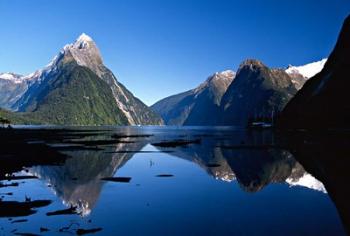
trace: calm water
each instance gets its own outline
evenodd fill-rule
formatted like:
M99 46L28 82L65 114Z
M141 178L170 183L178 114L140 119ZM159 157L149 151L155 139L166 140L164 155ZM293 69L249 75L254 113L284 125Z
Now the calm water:
M340 214L322 182L306 171L288 148L282 148L274 135L267 131L248 132L229 128L181 128L129 127L119 128L107 127L99 130L84 129L68 131L50 131L38 134L33 131L15 136L8 146L0 150L2 182L0 208L0 235L8 235L14 233L25 233L49 235L74 235L78 229L95 230L95 234L106 235L347 235ZM31 208L22 214L20 210L28 209L23 205L37 200L51 200L44 206ZM37 179L6 180L9 174L20 176L36 175ZM105 181L103 177L131 177L128 183L126 178L116 181ZM4 205L11 201L23 204L15 207ZM31 161L20 162L27 155L31 155ZM59 212L71 207L71 212ZM18 140L23 140L26 144L21 143L16 147ZM5 186L16 182L19 186ZM21 159L14 163L9 158ZM40 161L35 160L40 156Z

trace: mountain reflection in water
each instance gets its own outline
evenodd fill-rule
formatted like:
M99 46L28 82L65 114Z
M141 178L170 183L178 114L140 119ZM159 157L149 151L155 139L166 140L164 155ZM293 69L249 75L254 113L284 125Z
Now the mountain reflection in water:
M29 172L47 182L52 188L57 196L62 199L64 204L68 207L74 207L77 209L77 213L83 216L90 214L91 210L94 206L99 196L102 189L103 183L101 179L105 177L114 176L118 169L122 167L134 155L131 153L116 153L112 154L113 151L130 150L139 150L145 145L142 143L122 143L115 146L108 146L102 151L91 151L87 150L83 151L65 151L63 153L71 157L62 166L37 166L30 168Z
M208 175L212 176L216 179L229 182L237 180L243 190L249 192L255 192L259 191L269 184L274 183L286 183L292 186L302 186L319 191L326 192L323 184L308 173L304 169L294 158L290 152L276 148L246 149L232 149L228 147L232 140L228 139L223 142L212 138L202 137L202 145L189 145L183 148L175 148L174 151L168 154L198 164ZM61 152L71 157L62 165L58 166L37 166L30 168L29 172L33 174L48 183L52 188L57 196L62 199L63 203L68 207L75 207L78 213L84 216L88 215L94 206L102 190L103 183L101 178L117 175L117 171L148 143L159 141L156 137L151 139L140 139L136 142L119 143L114 146L106 146L100 151L85 150L63 151ZM166 151L170 148L159 148L160 151ZM225 146L220 147L224 142ZM135 153L127 152L131 150ZM267 141L265 136L264 142Z
M36 137L32 138L31 142L41 140L46 146L66 158L61 162L53 164L29 163L24 164L29 173L38 177L48 185L67 208L71 207L75 209L76 213L84 217L88 217L94 209L103 190L104 185L109 182L100 180L105 177L120 176L119 171L129 162L142 158L142 151L146 150L150 151L148 155L159 152L164 159L173 157L193 163L218 181L227 182L237 182L243 191L251 193L259 192L270 184L286 184L291 187L300 186L326 194L327 192L325 186L311 174L307 172L294 156L303 151L299 143L292 139L277 138L273 133L268 131L250 132L227 129L218 129L209 130L197 128L193 129L139 128L132 128L89 132L73 131L58 135L61 138L48 138L41 134ZM346 226L348 222L344 218L348 214L341 209L348 208L341 199L336 203ZM152 146L152 144L169 141L180 142L179 146L169 147ZM3 171L2 176L11 174L12 163ZM331 196L335 199L339 199L336 188L332 187ZM121 133L127 136L114 139L110 139L114 133ZM1 166L6 166L6 159L2 160ZM12 172L17 172L19 167L15 167ZM16 155L16 151L12 150L11 155ZM192 140L200 140L200 142L189 142ZM28 143L26 134L23 139ZM184 144L181 140L185 140L189 144ZM100 140L110 140L104 143ZM157 164L150 161L150 165ZM325 175L321 175L322 182ZM317 170L315 176L319 177ZM143 134L153 134L149 136ZM176 174L173 178L177 178Z

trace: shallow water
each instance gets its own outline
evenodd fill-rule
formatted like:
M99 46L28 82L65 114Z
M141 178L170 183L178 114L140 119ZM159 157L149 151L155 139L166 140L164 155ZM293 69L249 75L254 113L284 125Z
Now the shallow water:
M326 187L322 182L306 171L292 151L280 144L278 138L269 131L257 131L249 132L228 127L222 128L194 127L181 128L177 127L124 127L82 128L78 130L49 131L38 134L34 131L16 136L0 153L2 184L18 183L18 186L0 186L0 207L9 201L30 202L37 200L48 200L52 201L49 205L31 209L31 212L19 216L10 216L0 212L0 236L15 233L48 234L52 235L75 234L78 229L96 230L95 234L108 235L296 235L345 235L346 232L335 204L327 192ZM9 174L35 176L39 179L7 180ZM129 182L125 178L107 182L103 177L131 177ZM30 154L31 161L26 163L20 160ZM61 215L59 211L71 208L69 214ZM5 209L14 212L24 207ZM19 159L15 164L9 158ZM36 162L36 157L41 156L42 160ZM40 232L41 227L50 231ZM15 142L20 142L18 150ZM23 219L27 222L14 222ZM49 147L49 152L42 146ZM38 145L34 150L29 148Z

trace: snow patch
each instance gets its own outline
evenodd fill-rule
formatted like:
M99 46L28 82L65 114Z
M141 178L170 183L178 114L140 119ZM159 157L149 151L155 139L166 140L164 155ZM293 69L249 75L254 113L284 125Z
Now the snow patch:
M221 72L216 72L205 81L192 91L198 95L201 91L210 86L211 82L216 81L224 81L228 82L233 80L236 74L234 71L230 70L226 70Z
M226 70L224 71L223 71L217 74L219 74L223 76L223 78L229 79L227 78L233 78L235 76L235 72L231 70Z
M84 33L83 33L78 37L77 41L83 41L92 42L93 40L91 37Z
M11 81L16 84L19 84L23 82L23 76L21 76L11 73L0 73L0 79Z
M284 71L289 74L300 74L307 78L310 78L314 76L322 70L327 60L327 58L326 58L316 62L311 63L301 66L288 66L288 68Z
M320 181L315 178L310 174L309 173L305 173L301 178L297 179L290 178L286 179L286 182L291 186L300 186L307 187L307 188L323 192L323 193L327 193L327 192L324 186Z
M15 79L15 78L12 74L8 73L2 73L4 74L0 74L0 78L2 79L9 80Z

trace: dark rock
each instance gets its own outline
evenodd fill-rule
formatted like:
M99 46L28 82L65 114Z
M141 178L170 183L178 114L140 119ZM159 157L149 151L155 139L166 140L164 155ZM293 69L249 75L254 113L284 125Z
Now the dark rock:
M283 129L315 129L319 130L332 129L348 129L350 126L350 105L348 95L348 90L350 86L350 82L349 78L350 58L350 16L348 16L344 23L337 42L322 71L318 74L307 81L303 87L288 104L283 111L278 120L278 126Z

